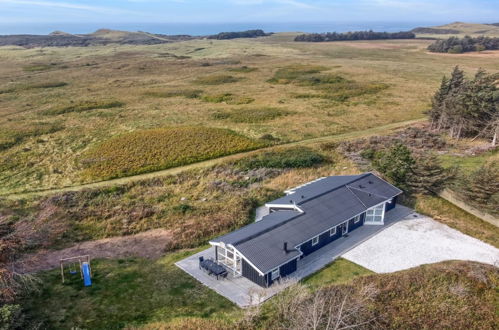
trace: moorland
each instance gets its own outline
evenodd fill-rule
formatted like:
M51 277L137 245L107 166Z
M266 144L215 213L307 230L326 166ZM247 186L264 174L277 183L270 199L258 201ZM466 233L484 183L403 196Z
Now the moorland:
M352 174L374 169L364 149L388 150L397 141L402 141L414 155L423 152L435 153L444 168L457 168L458 176L476 172L485 164L497 162L498 154L488 140L463 138L456 141L440 132L428 132L428 112L443 75L448 75L457 64L470 77L481 68L490 73L499 73L499 51L472 52L461 54L434 54L426 50L437 34L440 39L449 36L430 29L412 39L308 43L293 41L299 33L279 33L257 38L224 40L200 38L145 45L115 43L82 47L0 47L0 211L1 263L20 271L46 252L69 248L77 243L112 237L134 238L135 234L161 228L165 230L163 256L158 258L122 255L111 247L106 253L109 258L94 260L94 285L86 291L77 280L62 285L57 270L49 269L18 283L16 275L3 278L1 315L14 329L38 326L52 328L142 328L159 329L182 328L299 328L302 321L286 319L286 311L293 307L297 315L306 315L308 302L333 292L334 297L349 297L348 304L361 306L354 322L375 319L374 328L434 328L443 327L492 329L498 320L494 308L498 276L496 267L470 262L448 262L424 266L392 274L378 274L341 259L260 307L245 312L179 270L173 263L205 247L208 239L253 221L256 207L282 194L284 190L322 176ZM408 195L403 202L449 226L498 247L499 228L461 210L435 194ZM457 23L434 28L478 36L487 27L487 36L495 36L496 26ZM350 284L355 277L370 294Z

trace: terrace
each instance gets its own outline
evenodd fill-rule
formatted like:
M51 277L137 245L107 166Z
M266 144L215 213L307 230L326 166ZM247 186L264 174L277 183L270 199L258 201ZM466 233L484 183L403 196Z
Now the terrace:
M196 254L194 254L174 264L202 283L239 306L244 308L252 305L256 305L268 299L282 290L293 281L286 282L282 285L274 285L267 288L263 288L244 277L236 275L233 272L229 271L227 278L217 280L216 277L209 275L199 267L199 257L206 259L215 258L215 248L211 247ZM334 243L327 245L298 261L297 271L293 273L291 279L300 280L316 272L350 250L392 225L402 220L408 220L413 218L412 214L413 210L398 204L394 209L387 213L384 220L385 224L382 226L362 226Z

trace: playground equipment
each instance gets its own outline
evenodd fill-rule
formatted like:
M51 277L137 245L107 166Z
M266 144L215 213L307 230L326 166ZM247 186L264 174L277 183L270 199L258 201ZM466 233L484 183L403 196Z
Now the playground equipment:
M91 274L90 259L89 255L84 255L82 256L78 256L60 259L60 264L62 283L66 282L65 281L65 265L68 265L68 271L70 275L72 275L80 273L80 276L84 283L84 286L91 286L92 282L91 281Z

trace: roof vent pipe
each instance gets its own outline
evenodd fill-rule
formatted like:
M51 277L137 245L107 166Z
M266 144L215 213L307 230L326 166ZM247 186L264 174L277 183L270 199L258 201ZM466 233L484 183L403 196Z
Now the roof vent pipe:
M288 252L287 243L288 242L284 242L283 245L283 249L286 254Z

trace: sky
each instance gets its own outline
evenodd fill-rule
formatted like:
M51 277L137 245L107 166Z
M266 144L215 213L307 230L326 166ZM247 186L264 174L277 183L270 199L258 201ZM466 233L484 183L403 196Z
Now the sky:
M343 22L388 22L392 21L419 22L449 22L458 21L492 23L499 21L499 0L72 0L0 0L0 22L10 24L54 23L61 22L82 23L111 22L128 23L133 22L166 23L202 23L275 22L328 22L332 21Z

